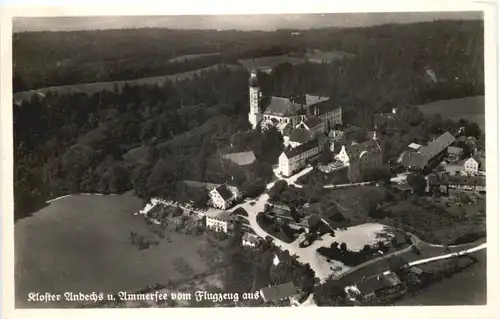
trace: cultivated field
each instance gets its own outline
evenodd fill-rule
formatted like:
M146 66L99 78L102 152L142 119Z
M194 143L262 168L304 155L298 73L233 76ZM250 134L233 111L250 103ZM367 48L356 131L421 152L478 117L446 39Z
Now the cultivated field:
M221 66L227 67L233 69L241 68L240 66L223 64L218 64L205 68L182 73L162 76L142 78L140 79L120 81L101 82L85 83L45 88L34 90L16 93L12 96L16 103L20 103L25 100L31 99L34 94L44 95L49 91L56 92L60 94L82 93L91 94L105 90L114 90L115 83L120 90L127 82L130 85L155 85L153 84L161 85L168 81L191 79L195 75L201 75L202 73L216 70Z
M465 119L477 123L484 132L485 122L485 103L484 96L475 96L459 99L444 100L418 106L421 111L426 115L441 114L443 118L447 118L455 120Z
M142 207L141 200L128 193L123 195L97 196L88 196L78 195L66 197L53 202L32 217L21 220L15 224L15 261L16 307L48 307L56 305L26 303L28 292L40 292L63 293L68 291L77 292L93 292L116 293L120 291L135 291L158 283L165 284L170 280L175 281L190 277L185 270L191 268L193 274L206 271L207 266L204 259L198 255L197 248L205 241L203 237L165 232L165 238L153 234L143 217L132 215ZM158 243L147 249L141 250L130 242L130 232L134 232ZM69 306L64 304L56 304L60 307Z

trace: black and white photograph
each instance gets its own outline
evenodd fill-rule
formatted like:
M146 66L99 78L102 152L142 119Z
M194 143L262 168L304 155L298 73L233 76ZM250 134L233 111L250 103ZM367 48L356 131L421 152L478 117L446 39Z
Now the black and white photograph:
M483 11L372 12L188 15L12 17L12 88L13 180L13 296L15 309L192 308L235 307L336 307L409 306L487 306L487 285L487 198L499 196L486 190L491 178L486 165L495 149L486 149L485 27Z

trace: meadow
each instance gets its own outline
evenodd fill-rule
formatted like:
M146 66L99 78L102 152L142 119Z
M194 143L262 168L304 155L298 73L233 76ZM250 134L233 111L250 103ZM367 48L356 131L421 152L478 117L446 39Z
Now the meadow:
M143 207L143 201L129 193L118 195L96 196L74 195L54 201L31 217L20 220L15 224L15 272L16 308L61 307L72 305L63 303L53 304L27 303L28 292L54 293L75 292L87 293L91 292L116 293L120 291L136 291L149 286L187 279L195 274L199 274L207 270L207 263L197 252L199 246L204 244L204 237L174 233L168 233L152 238L151 226L147 225L143 217L132 215ZM130 232L155 240L158 244L142 250L130 242ZM191 268L191 274L185 271Z
M240 68L240 66L223 64L217 64L212 66L187 72L161 76L149 77L131 80L102 82L84 83L43 88L40 89L14 93L13 98L16 103L22 103L22 101L31 99L33 95L38 94L44 96L49 91L59 94L65 94L80 93L91 94L105 90L113 91L116 85L120 90L127 82L130 86L139 85L162 85L167 81L180 81L193 78L195 75L199 76L203 73L217 70L219 66L223 66L233 69Z
M426 115L440 114L444 119L451 119L457 121L461 119L465 119L469 121L477 123L484 132L485 124L485 101L484 96L473 96L467 98L444 100L438 101L418 106L419 109Z

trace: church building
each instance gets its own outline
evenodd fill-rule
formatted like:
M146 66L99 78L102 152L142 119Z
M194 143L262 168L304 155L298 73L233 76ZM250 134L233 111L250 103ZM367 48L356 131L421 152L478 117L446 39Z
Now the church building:
M335 157L335 159L341 162L346 166L348 166L349 171L348 176L351 183L361 182L365 180L367 174L371 172L375 169L380 169L383 165L383 154L377 138L376 131L374 131L373 139L361 143L357 143L342 147L340 151Z
M264 96L261 91L258 79L257 70L252 70L249 80L249 105L250 103L249 120L254 130L260 125L264 127L275 126L282 132L288 127L293 129L298 127L327 133L328 129L336 124L342 124L342 108L338 105L330 98L312 94L307 94L303 96L286 97Z

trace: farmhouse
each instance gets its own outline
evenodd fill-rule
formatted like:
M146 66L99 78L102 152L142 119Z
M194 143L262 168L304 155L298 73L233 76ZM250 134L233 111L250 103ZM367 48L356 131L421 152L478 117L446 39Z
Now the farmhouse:
M455 141L454 136L448 132L446 132L426 145L420 148L415 152L411 151L407 151L403 153L402 157L402 161L403 165L409 169L420 171L424 171L433 167L440 163L447 151L448 147L452 145Z
M262 297L265 302L282 300L285 299L291 299L298 296L298 292L293 283L289 281L289 283L273 286L263 288L259 291Z
M223 184L212 189L209 193L212 203L212 205L216 208L224 210L228 209L233 203L241 198L241 193L236 187Z
M263 96L260 87L257 75L255 68L251 73L249 80L249 102L250 106L249 117L249 121L254 129L259 125L264 127L275 126L282 132L287 125L295 129L300 123L303 128L314 130L325 130L325 126L331 126L342 123L342 108L338 105L330 98L317 95L307 94L303 96L287 97ZM325 122L325 124L319 124L318 121Z
M349 168L348 176L351 183L363 181L367 174L374 170L382 167L383 163L383 154L375 132L372 140L361 143L348 145L348 146L343 145L339 153L334 158L339 161Z
M384 273L369 277L364 279L352 286L345 287L345 292L350 300L360 302L362 303L389 297L402 292L402 283L396 274L390 271L385 271Z
M313 140L308 142L292 148L290 145L283 151L279 158L279 171L281 175L287 176L291 176L293 173L302 168L306 165L306 160L320 153L320 149L319 144L317 140Z

